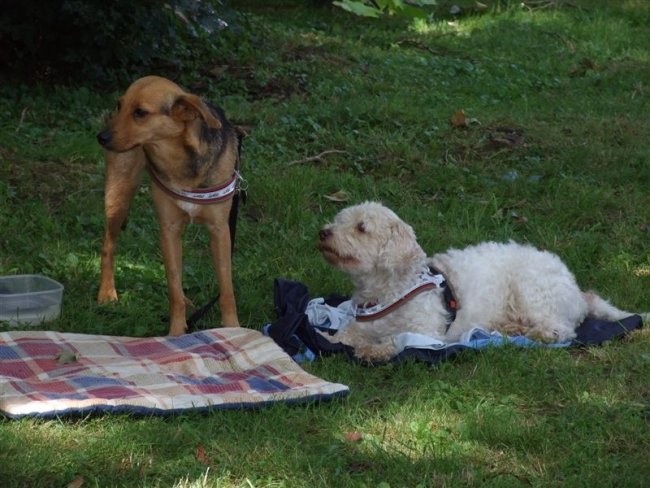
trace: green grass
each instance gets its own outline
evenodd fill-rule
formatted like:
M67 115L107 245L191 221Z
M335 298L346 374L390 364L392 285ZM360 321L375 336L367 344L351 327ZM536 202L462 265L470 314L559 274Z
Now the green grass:
M240 217L234 261L240 320L254 329L273 319L273 278L280 277L305 282L314 296L352 290L347 278L325 264L315 249L317 230L345 205L371 199L381 200L412 224L427 253L490 239L517 239L557 252L568 264L583 287L596 289L623 309L650 311L650 27L650 10L643 0L558 2L561 8L524 9L503 2L483 15L448 19L443 1L433 21L365 20L307 2L288 1L239 2L241 33L221 38L222 59L206 60L206 67L226 66L218 77L186 72L179 80L222 105L233 122L251 127L242 162L250 193ZM622 341L587 350L520 350L515 348L464 355L433 368L417 363L365 368L334 356L304 366L316 376L350 385L351 395L342 401L296 407L279 406L255 412L228 411L166 418L115 416L49 420L0 420L0 478L2 486L64 486L80 475L88 486L270 487L337 486L397 487L462 486L643 486L650 483L650 334L643 330ZM120 242L117 277L121 301L112 307L95 305L103 224L103 160L94 138L119 93L94 91L81 83L76 87L0 85L0 274L44 273L66 284L62 318L47 325L54 330L142 336L166 333L166 288L148 187L141 189ZM185 287L196 304L206 302L216 291L204 229L191 226L185 236ZM490 142L503 126L523 135L517 146ZM461 108L471 122L467 128L452 128L450 119ZM333 149L340 150L317 161L288 164ZM346 203L333 203L326 197L341 190L350 197ZM219 323L218 310L203 325ZM206 458L195 453L203 445Z

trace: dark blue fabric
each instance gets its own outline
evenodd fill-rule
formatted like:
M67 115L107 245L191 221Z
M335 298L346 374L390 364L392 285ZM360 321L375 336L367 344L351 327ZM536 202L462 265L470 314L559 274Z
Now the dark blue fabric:
M274 300L277 319L265 328L265 333L284 349L292 357L304 352L305 348L316 354L327 356L338 353L351 353L353 349L340 343L332 344L314 330L314 328L310 325L305 311L310 299L307 287L302 283L280 279L274 279Z
M265 332L291 356L295 357L309 351L317 355L328 356L334 354L344 353L351 359L356 361L353 354L353 349L340 343L332 344L315 331L309 323L305 311L310 299L308 288L302 283L277 278L274 282L274 300L277 319L265 328ZM608 341L620 338L643 326L642 318L638 315L632 315L618 322L612 322L588 318L576 329L577 336L571 346L596 346ZM439 350L407 348L391 360L398 361L413 359L434 364L452 357L465 350L477 350L468 346L460 345L452 345L447 348ZM326 303L336 307L345 298L338 295L332 295L325 298Z
M576 330L577 336L574 340L574 345L579 346L586 346L599 345L605 342L623 337L632 331L643 327L642 317L638 315L633 315L617 322L612 322L591 318L587 318Z

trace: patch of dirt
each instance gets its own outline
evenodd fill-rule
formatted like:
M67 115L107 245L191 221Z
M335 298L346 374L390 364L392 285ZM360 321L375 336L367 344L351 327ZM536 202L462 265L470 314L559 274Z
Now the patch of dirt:
M454 127L448 134L446 138L447 147L445 159L460 165L469 165L477 161L484 161L499 154L512 152L524 149L530 146L526 141L525 130L521 128L502 125L491 125L493 126L480 127L476 126L464 127L460 130Z
M261 80L256 77L254 67L248 66L219 65L210 69L206 74L212 77L218 83L222 81L231 85L235 82L240 81L243 85L244 95L248 100L253 101L269 98L280 100L288 99L290 97L303 94L307 92L307 75L303 73L277 74L267 79Z
M287 62L298 61L317 62L321 64L324 63L334 66L349 66L355 63L344 57L327 52L326 48L319 46L300 44L285 47L281 56L283 61Z
M243 86L246 99L253 101L267 99L284 100L294 96L299 96L308 92L308 75L297 66L288 72L276 73L265 79L260 79L256 72L256 67L251 65L233 63L216 65L209 69L206 74L216 80L218 83L222 81L231 85L233 81L240 82ZM333 66L347 66L354 63L343 57L327 53L325 47L302 44L293 44L283 48L280 56L284 63L299 62L326 64Z
M8 183L14 192L13 198L17 201L36 198L44 202L50 211L60 206L68 195L85 187L85 191L97 190L96 185L88 183L96 173L96 168L87 164L57 161L32 161L20 160L12 153L5 149L0 149L0 158L9 164L0 164L0 179Z

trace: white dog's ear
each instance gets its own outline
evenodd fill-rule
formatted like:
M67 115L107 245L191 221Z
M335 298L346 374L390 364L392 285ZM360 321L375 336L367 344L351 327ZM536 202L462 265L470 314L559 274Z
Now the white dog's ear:
M402 221L398 220L389 223L388 238L380 252L378 258L377 266L388 269L397 269L408 266L415 260L420 259L424 256L424 252L417 242L415 234L412 227Z

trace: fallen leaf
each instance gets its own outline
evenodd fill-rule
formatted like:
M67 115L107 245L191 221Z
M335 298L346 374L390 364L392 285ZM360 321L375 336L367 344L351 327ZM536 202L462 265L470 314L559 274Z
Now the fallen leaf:
M362 462L352 462L347 465L347 468L348 472L353 473L361 473L369 470L373 467L368 463Z
M524 224L528 222L528 218L524 216L519 214L515 211L514 210L510 212L510 218L516 223L520 224Z
M195 450L195 456L197 460L201 463L205 465L210 464L210 461L208 456L207 456L205 447L201 444L198 444Z
M207 71L213 76L217 78L221 78L224 73L228 70L229 66L227 65L218 65L220 66L215 66Z
M85 481L83 477L80 475L78 475L71 481L67 484L67 488L78 488L82 487Z
M460 127L466 127L467 125L467 121L465 115L464 110L457 110L452 117L450 122L452 126L457 128Z
M577 66L573 68L569 71L569 76L574 77L582 77L586 75L590 71L598 71L602 68L592 60L588 58L583 58Z
M344 436L345 440L349 442L357 442L362 440L362 433L361 433L357 431L354 431L350 432L346 432Z
M521 129L506 127L495 127L493 128L489 128L488 138L491 144L495 147L514 147L523 145L524 141L524 135Z
M325 199L335 202L345 202L349 200L349 194L343 190L340 190L336 192L329 195L325 195Z

